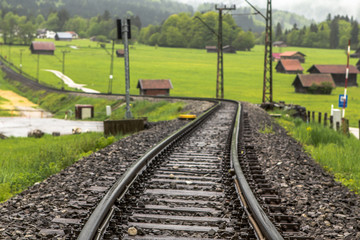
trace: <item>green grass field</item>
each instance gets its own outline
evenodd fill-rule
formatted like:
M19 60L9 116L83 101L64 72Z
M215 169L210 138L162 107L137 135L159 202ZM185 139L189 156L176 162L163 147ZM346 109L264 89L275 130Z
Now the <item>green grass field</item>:
M174 89L170 91L172 96L216 97L216 64L217 56L213 53L208 53L203 49L160 48L141 45L134 45L130 50L131 94L138 94L137 83L138 79L171 79ZM66 55L65 73L77 83L85 84L89 87L107 93L110 68L110 55L96 43L85 40L75 40L71 42L55 42L56 46L55 56L40 55L40 82L44 82L60 88L62 84L60 80L53 74L42 70L47 69L62 71L62 50L72 51ZM237 52L237 54L224 54L224 80L225 98L257 103L261 102L262 97L264 46L257 46L250 52ZM295 93L292 85L295 75L276 73L274 70L273 83L273 93L274 101L284 101L288 103L303 105L310 111L329 112L332 104L337 108L338 100L338 95L343 93L344 89L339 87L334 90L331 95L312 95ZM300 51L306 55L306 62L303 66L305 71L314 64L346 64L345 50L313 49L309 48L289 47L281 51ZM10 59L17 67L20 63L20 49L25 49L22 56L23 70L36 78L37 72L37 55L30 55L30 50L24 47L12 46ZM350 119L350 125L355 126L360 118L360 89L353 87L348 89L349 101L346 117ZM115 58L114 69L113 93L125 93L124 58ZM9 54L9 46L1 46L0 53L4 56ZM355 66L357 59L351 59L351 64ZM110 53L111 43L105 46ZM123 45L116 45L116 49L123 48ZM69 46L77 46L79 49L74 49ZM278 52L278 48L274 48L273 52Z

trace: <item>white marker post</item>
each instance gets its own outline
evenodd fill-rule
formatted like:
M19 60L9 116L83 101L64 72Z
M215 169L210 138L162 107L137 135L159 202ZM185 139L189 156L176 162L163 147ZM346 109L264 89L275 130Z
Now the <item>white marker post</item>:
M349 65L350 49L350 39L348 42L347 60L346 74L345 79L345 81L344 95L343 102L343 112L342 117L344 120L345 116L345 107L347 96L347 86L349 71Z

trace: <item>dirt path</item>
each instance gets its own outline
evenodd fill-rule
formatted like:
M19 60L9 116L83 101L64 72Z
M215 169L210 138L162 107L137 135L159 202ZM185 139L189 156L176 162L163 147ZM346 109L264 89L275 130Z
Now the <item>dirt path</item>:
M85 92L90 93L98 93L100 92L92 89L86 88L85 89L86 84L78 84L76 83L71 79L67 76L63 74L59 71L53 70L44 70L50 72L51 72L57 76L59 78L67 85L72 88L79 89Z
M1 90L0 88L0 96L9 101L5 101L1 103L0 104L0 108L5 110L9 110L13 116L20 116L36 118L48 117L52 114L47 113L43 110L38 108L37 109L38 105L33 103L26 98L19 95L9 90Z

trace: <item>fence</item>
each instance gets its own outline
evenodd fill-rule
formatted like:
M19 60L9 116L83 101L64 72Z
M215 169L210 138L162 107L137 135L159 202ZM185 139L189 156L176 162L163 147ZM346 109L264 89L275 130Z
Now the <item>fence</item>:
M330 128L335 129L340 132L340 129L343 133L348 134L350 133L349 128L349 120L344 118L343 118L341 123L339 122L335 122L334 124L333 116L329 116L329 119L327 113L322 114L321 112L318 112L318 116L317 120L315 114L317 113L314 111L307 111L307 116L306 121L309 122L315 122L317 121L320 125L323 121L324 126L327 126L329 121L329 124ZM359 121L359 130L360 128L360 119ZM322 117L323 115L323 119L322 121Z

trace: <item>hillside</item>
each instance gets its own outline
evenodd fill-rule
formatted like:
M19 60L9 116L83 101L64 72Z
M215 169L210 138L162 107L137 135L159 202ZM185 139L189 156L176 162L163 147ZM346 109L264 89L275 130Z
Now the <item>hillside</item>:
M130 12L135 15L140 16L143 26L147 26L149 24L159 24L170 15L174 13L185 12L193 12L193 8L189 5L168 0L135 0L137 1L129 0L40 0L42 1L34 0L0 0L0 4L2 12L13 11L19 15L34 16L41 14L46 18L49 14L49 13L56 10L64 9L68 12L70 16L78 15L87 18L93 17L103 13L107 9L112 16L123 16L127 13Z
M232 14L238 26L240 26L244 31L250 30L260 33L264 31L265 26L265 22L261 15L252 15L256 12L252 8L248 7L241 7L233 11L229 12L229 14ZM273 28L279 23L281 24L283 30L288 29L292 29L294 24L296 24L298 28L302 28L304 26L309 26L314 21L309 20L302 16L292 13L286 11L278 10L273 10ZM213 11L215 10L214 4L210 4L206 3L198 6L198 11L202 12ZM266 9L259 8L259 11L264 14L266 13Z

